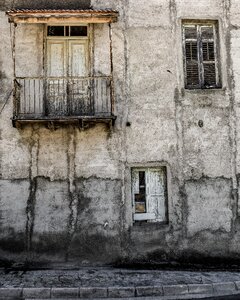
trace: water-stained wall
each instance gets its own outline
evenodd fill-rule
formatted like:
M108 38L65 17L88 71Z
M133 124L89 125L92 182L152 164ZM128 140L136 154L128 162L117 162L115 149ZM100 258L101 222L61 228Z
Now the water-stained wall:
M112 33L109 37L109 25L93 25L94 56L92 60L94 75L109 75L111 71L110 37L112 49L112 60L115 96L115 114L117 118L113 129L101 123L84 130L72 125L49 129L39 123L26 125L21 128L13 128L11 121L13 110L13 30L4 11L12 7L9 0L1 4L0 30L2 39L0 50L0 65L1 143L0 148L1 170L0 227L0 259L85 263L111 263L121 259L136 260L189 257L195 258L204 257L238 258L240 254L238 229L240 230L238 197L239 183L239 113L240 67L239 58L240 38L239 5L237 0L208 1L156 0L91 0L91 7L95 9L113 9L119 11L119 22L111 24ZM217 20L219 29L219 53L222 89L188 90L184 88L184 75L181 25L183 19ZM167 166L168 186L168 224L148 223L132 224L131 167L156 167ZM42 25L17 25L16 30L16 76L41 76L43 71L44 51L43 47L44 37ZM56 8L66 8L66 1L58 2ZM78 8L79 1L71 1L71 8ZM16 7L21 7L21 1L15 1ZM42 0L40 8L45 5Z

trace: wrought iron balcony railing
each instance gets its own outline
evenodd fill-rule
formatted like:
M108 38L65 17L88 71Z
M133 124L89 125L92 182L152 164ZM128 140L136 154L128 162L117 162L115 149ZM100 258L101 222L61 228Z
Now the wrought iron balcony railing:
M15 81L15 110L13 119L18 120L54 120L83 117L108 118L113 117L113 92L112 77L32 77L18 77Z

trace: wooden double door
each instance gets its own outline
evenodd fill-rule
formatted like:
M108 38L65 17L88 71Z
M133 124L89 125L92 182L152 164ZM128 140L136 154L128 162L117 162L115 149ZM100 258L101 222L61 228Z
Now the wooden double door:
M47 98L47 107L48 115L58 116L61 115L65 116L70 115L85 115L91 113L90 88L90 80L88 76L89 72L88 41L86 40L61 38L57 39L47 39Z

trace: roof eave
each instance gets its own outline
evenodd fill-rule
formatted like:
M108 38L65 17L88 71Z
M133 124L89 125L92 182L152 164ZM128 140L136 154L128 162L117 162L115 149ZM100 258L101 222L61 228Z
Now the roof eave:
M114 11L98 11L94 12L94 11L88 12L90 11L72 12L65 11L53 12L47 12L49 11L43 12L44 11L38 12L25 11L27 12L20 11L18 12L13 11L9 11L5 13L9 16L9 21L15 23L57 23L77 23L75 22L84 23L110 23L117 22L118 18L118 12Z

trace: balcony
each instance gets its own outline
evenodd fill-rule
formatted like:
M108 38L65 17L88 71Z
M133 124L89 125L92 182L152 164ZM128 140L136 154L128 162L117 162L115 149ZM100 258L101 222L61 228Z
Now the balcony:
M97 77L16 77L15 82L15 95L14 97L15 105L13 121L13 126L15 127L25 123L40 122L44 123L52 127L61 123L70 124L76 124L82 128L86 127L91 123L102 122L113 125L116 118L113 113L113 84L111 76L99 76Z

